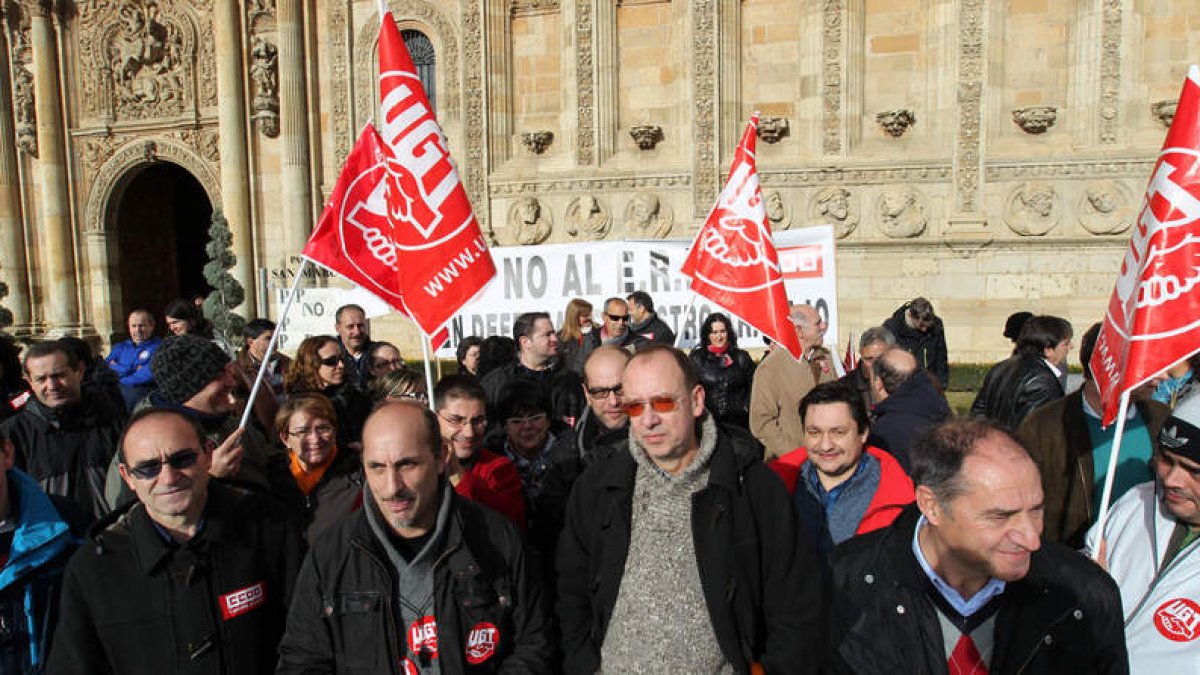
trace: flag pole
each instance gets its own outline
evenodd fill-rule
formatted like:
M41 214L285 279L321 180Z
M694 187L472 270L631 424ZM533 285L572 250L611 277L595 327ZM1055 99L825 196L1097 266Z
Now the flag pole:
M1100 541L1105 538L1104 530L1107 518L1107 512L1115 480L1115 474L1118 464L1120 448L1127 416L1130 396L1130 391L1126 390L1121 395L1114 437L1098 514L1097 529ZM1097 545L1094 555L1098 562L1101 547Z
M432 376L430 350L430 338L421 331L421 341L424 363L424 367L427 389L427 401L431 410L435 410L433 396L433 389L434 389Z
M271 358L275 350L288 314L293 303L299 284L310 261L303 257L301 263L296 272L281 314L277 323L277 328L273 332L251 390L238 428L245 429L251 413Z
M680 326L680 330L677 332L674 347L678 350L683 339L688 319L695 310L698 294L694 293L691 293L691 300L689 304L688 309L685 313L683 321ZM697 340L699 340L699 333L697 336Z

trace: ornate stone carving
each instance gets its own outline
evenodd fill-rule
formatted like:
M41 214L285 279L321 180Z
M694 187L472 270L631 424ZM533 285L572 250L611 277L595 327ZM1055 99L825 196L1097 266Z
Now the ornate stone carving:
M349 84L351 80L350 65L351 55L347 46L349 34L348 17L348 2L344 0L333 0L327 3L327 29L323 34L328 43L330 71L330 116L334 148L334 164L339 167L344 163L354 139L351 129Z
M957 82L956 94L958 114L958 130L954 149L953 168L957 213L978 213L981 168L980 140L982 117L981 97L983 89L985 38L985 23L984 0L958 0L959 23L958 27Z
M530 194L577 193L611 190L633 190L641 188L663 188L686 187L692 183L689 174L677 174L651 175L643 175L608 178L569 178L565 179L521 182L489 182L490 195L499 197Z
M757 134L758 138L769 144L773 144L777 143L784 138L790 136L790 124L788 119L783 117L765 117L760 120L757 129Z
M1099 92L1100 96L1099 113L1099 143L1104 144L1113 144L1117 142L1117 132L1119 120L1121 85L1122 4L1124 0L1103 0Z
M881 112L876 114L875 118L877 122L884 131L893 138L900 138L916 121L915 115L912 110L904 109L896 109Z
M576 4L575 40L576 58L576 89L577 103L576 160L579 165L584 166L592 164L595 156L596 133L595 124L595 78L593 70L594 50L594 30L592 2L586 1Z
M797 187L816 185L835 185L873 183L946 183L952 172L951 165L936 163L916 165L858 166L831 166L811 168L796 168L766 171L760 171L760 180L764 186Z
M533 154L540 155L544 153L554 140L554 136L553 132L546 130L527 132L521 135L522 144Z
M23 61L14 59L12 65L13 87L13 103L14 109L16 145L19 150L34 157L38 157L38 147L36 125L36 111L33 76Z
M485 59L482 49L483 24L480 15L482 10L477 0L461 0L461 27L463 35L463 45L464 75L463 90L470 93L465 103L464 127L466 135L466 158L464 169L464 185L470 201L474 205L476 216L483 226L492 245L498 245L486 205L487 186L484 147L488 124L483 104L483 96L477 95L485 90L482 68ZM446 35L453 34L448 29Z
M1053 186L1043 182L1031 181L1022 184L1012 191L1007 201L1006 223L1013 232L1023 236L1043 236L1057 225L1061 216L1061 205L1057 192Z
M664 139L664 135L661 126L657 125L643 124L631 126L629 132L630 136L641 150L650 150L655 149L656 145Z
M1132 206L1132 201L1126 189L1115 181L1105 180L1092 183L1087 186L1079 202L1078 214L1080 223L1088 232L1098 235L1109 235L1123 233L1131 227L1136 215Z
M248 0L247 5L247 21L249 25L253 25L256 20L260 18L270 19L275 17L276 13L276 0Z
M1177 110L1178 99L1168 99L1158 101L1152 104L1151 109L1152 115L1162 123L1165 127L1170 128Z
M1012 114L1014 122L1025 132L1031 134L1043 134L1056 123L1058 109L1053 106L1030 106L1028 107L1013 109Z
M1054 178L1087 177L1102 178L1120 176L1142 179L1152 171L1156 160L1156 156L1149 156L1144 158L1100 161L1082 161L1034 163L1027 160L1021 161L1009 161L990 163L987 169L987 177L989 181L1009 181L1041 177Z
M221 197L217 175L210 166L190 149L175 140L163 138L149 139L135 137L120 147L101 164L88 191L84 220L84 227L87 232L103 233L107 228L108 209L113 191L122 178L132 170L157 161L168 161L182 167L194 176L205 190L211 203L220 205Z
M525 16L549 13L559 10L559 0L509 0L509 17Z
M588 194L572 200L568 205L566 212L566 230L568 235L593 240L605 239L611 229L612 219L607 208L596 195Z
M836 154L842 151L841 119L843 86L842 59L844 0L823 0L822 67L822 111L823 149L825 154Z
M543 242L549 237L552 228L551 213L545 209L537 198L527 196L516 200L510 207L508 213L508 226L515 234L516 243L524 245L539 244Z
M215 165L219 160L219 138L217 129L212 127L195 129L185 129L169 133L171 137L176 138L195 151L206 160Z
M792 216L790 210L784 201L781 194L778 190L767 190L763 192L764 207L769 225L772 231L776 231L789 229L792 225Z
M927 225L927 209L922 195L913 188L903 187L885 191L880 195L877 205L880 229L887 236L894 239L913 238L923 233Z
M670 208L661 204L660 198L655 193L640 191L633 195L625 211L625 230L628 235L638 238L664 238L671 230L673 223L673 215Z
M120 22L119 29L112 35L108 44L108 61L119 106L133 112L137 117L178 112L186 95L181 71L184 57L182 28L161 16L158 6L152 3L130 3L121 5L118 11Z
M277 47L261 36L254 36L252 40L251 61L249 72L252 85L253 96L251 104L252 118L261 132L267 137L274 138L279 135L279 106L277 64Z
M710 209L719 189L717 183L717 154L715 148L717 129L716 115L719 94L716 83L717 55L717 39L715 25L717 10L717 0L692 0L687 4L690 9L692 21L691 32L692 52L690 57L692 74L692 137L690 141L693 151L692 170L694 175L693 196L693 213L700 214Z
M817 224L833 224L836 239L843 239L851 234L857 227L859 223L856 202L852 198L850 191L843 187L834 185L825 188L816 194L810 206L810 220Z

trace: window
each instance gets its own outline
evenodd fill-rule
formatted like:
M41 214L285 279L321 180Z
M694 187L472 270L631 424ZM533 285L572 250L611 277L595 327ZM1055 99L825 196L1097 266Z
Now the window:
M408 29L401 31L401 35L413 61L419 79L428 97L432 110L436 115L436 56L434 48L428 37L423 33L417 30Z

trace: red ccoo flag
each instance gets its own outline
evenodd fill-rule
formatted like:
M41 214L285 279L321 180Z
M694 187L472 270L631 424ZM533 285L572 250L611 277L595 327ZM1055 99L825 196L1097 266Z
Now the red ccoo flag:
M787 348L794 358L801 359L801 346L791 319L777 252L771 238L755 163L756 133L758 113L754 113L737 148L727 182L715 206L697 235L681 268L682 273L691 277L691 289L749 323L775 342Z
M426 335L434 335L464 304L481 291L495 275L495 266L454 165L450 158L448 148L391 12L382 12L379 38L381 137L392 152L386 163L386 175L375 191L387 204L376 216L389 221L405 308Z
M846 373L849 373L857 368L858 364L857 354L853 348L853 332L851 332L847 339L847 345L842 364Z
M1200 263L1200 67L1192 66L1186 78L1175 116L1145 194L1145 200L1109 304L1107 314L1090 363L1103 403L1102 423L1106 426L1116 418L1122 394L1139 386L1169 366L1200 350Z

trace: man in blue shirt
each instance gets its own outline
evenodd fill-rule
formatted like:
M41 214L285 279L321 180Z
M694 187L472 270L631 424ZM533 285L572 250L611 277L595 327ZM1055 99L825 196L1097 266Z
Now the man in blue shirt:
M153 335L155 324L152 314L144 309L136 309L128 316L128 331L131 339L119 343L114 346L106 361L110 368L117 373L121 391L127 409L131 411L138 401L153 389L154 384L150 364L151 359L161 343L161 339Z

